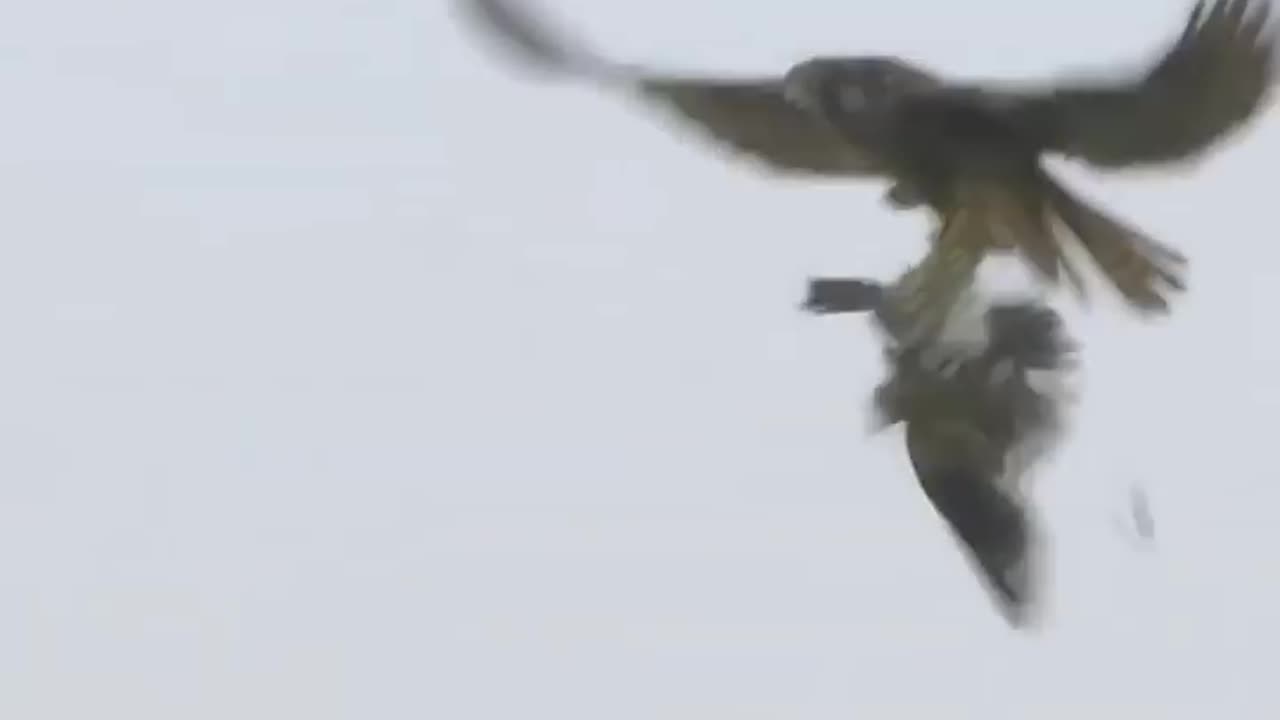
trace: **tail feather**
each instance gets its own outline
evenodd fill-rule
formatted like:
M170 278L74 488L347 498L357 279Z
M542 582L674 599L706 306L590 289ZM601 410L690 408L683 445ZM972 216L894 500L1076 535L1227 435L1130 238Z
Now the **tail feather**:
M1186 290L1185 275L1187 260L1180 252L1158 242L1075 196L1060 184L1046 177L1045 188L1054 213L1067 227L1094 260L1100 270L1131 306L1145 313L1167 313L1169 308L1169 294Z
M1053 226L1053 217L1044 192L1033 182L1020 184L970 180L957 186L960 192L943 214L929 258L899 285L903 288L902 312L921 333L933 332L963 287L971 283L985 254L994 250L1016 251L1043 282L1054 288L1065 281L1083 301L1088 298L1082 274L1068 255Z
M1046 284L1057 287L1064 277L1081 298L1085 298L1086 291L1082 275L1066 252L1055 230L1052 213L1045 194L1037 182L1010 183L968 178L956 188L958 193L944 222L943 242L970 247L1016 250ZM967 222L960 221L967 216Z
M1065 280L1083 302L1089 299L1082 272L1067 253L1063 235L1073 235L1109 281L1133 308L1148 314L1168 312L1171 293L1186 290L1184 277L1187 261L1184 256L1078 198L1045 173L1021 183L968 182L958 185L959 194L943 216L934 249L954 259L949 263L921 270L919 285L935 295L915 294L911 312L924 315L920 306L946 296L941 284L945 272L954 280L959 279L957 257L969 262L994 249L1016 250L1047 286L1056 287Z
M1063 275L1077 297L1083 301L1087 301L1087 289L1081 272L1066 252L1066 248L1059 238L1052 213L1047 212L1045 195L1035 186L1026 186L1020 197L1015 196L1004 216L1010 218L1012 235L1010 244L1021 249L1022 254L1051 286L1058 286Z

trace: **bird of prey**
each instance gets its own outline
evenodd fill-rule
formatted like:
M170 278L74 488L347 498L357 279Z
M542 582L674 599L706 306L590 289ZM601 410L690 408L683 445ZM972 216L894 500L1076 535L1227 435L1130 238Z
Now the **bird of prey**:
M971 294L967 299L980 322L976 336L960 353L948 352L931 360L928 350L942 335L921 344L903 343L896 332L892 289L860 279L828 278L811 280L805 308L817 314L872 312L885 333L888 377L875 391L873 403L884 427L903 423L909 458L923 492L969 556L1006 620L1015 628L1030 625L1036 608L1038 539L1026 486L1027 471L1053 448L1065 429L1065 395L1041 384L1046 377L1060 380L1075 366L1077 347L1065 333L1059 315L1045 305L1023 301L987 305ZM953 314L949 324L964 321Z
M1168 313L1170 294L1185 289L1186 257L1067 189L1043 164L1048 154L1072 158L1102 170L1171 166L1199 160L1258 115L1276 85L1278 44L1269 0L1199 0L1189 14L1180 36L1142 70L1096 78L1066 78L1018 89L985 82L951 80L904 59L890 56L816 56L771 77L711 77L660 71L611 61L561 32L517 0L461 0L464 10L527 66L598 85L668 109L739 155L754 158L774 176L879 179L890 182L885 198L897 208L928 206L937 218L933 250L971 256L970 265L992 251L1017 252L1050 287L1065 279L1083 299L1083 277L1065 253L1066 240L1074 237L1131 308L1143 315ZM945 310L934 289L950 283L951 265L936 262L902 311L926 324Z

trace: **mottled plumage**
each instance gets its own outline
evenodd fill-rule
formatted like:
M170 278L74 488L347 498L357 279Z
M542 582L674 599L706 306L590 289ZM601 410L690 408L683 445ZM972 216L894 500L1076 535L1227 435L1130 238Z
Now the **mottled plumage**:
M984 306L975 295L966 296L956 311L976 310L981 327L958 335L957 341L947 341L944 334L923 344L906 343L895 331L894 290L869 281L850 279L819 279L811 282L805 308L814 313L873 312L885 334L888 377L876 390L873 401L883 427L903 423L909 457L923 491L977 566L1007 620L1016 627L1029 623L1035 607L1038 568L1036 527L1025 489L1026 471L1052 448L1064 429L1062 391L1040 386L1047 379L1058 379L1075 366L1076 348L1065 334L1059 316L1046 306L1024 301ZM956 343L956 347L936 348L939 340ZM952 315L949 324L968 320Z
M1198 159L1253 118L1271 94L1277 70L1277 37L1269 0L1203 0L1195 5L1179 38L1144 71L1112 78L1062 80L1022 90L951 81L896 57L819 57L801 62L780 76L736 79L687 76L616 64L561 36L515 0L461 0L468 11L528 65L592 81L670 109L720 143L757 160L775 174L811 177L876 177L891 181L888 198L897 207L929 206L939 219L934 251L963 259L956 263L929 263L899 311L914 322L936 325L946 306L944 298L958 282L952 271L976 265L990 251L1016 251L1052 286L1064 276L1083 295L1082 276L1066 256L1064 239L1074 237L1133 309L1143 312L1167 313L1170 293L1184 289L1185 258L1070 191L1044 168L1042 157L1048 153L1074 158L1101 170L1166 165Z

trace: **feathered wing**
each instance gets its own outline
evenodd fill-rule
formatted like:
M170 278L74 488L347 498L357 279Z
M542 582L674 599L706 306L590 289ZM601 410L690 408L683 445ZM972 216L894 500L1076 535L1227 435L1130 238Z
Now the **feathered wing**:
M882 167L873 148L857 148L818 119L787 102L781 93L781 78L748 79L679 77L610 62L558 32L517 0L461 0L464 11L527 67L595 82L672 111L721 145L763 164L776 173L815 176L867 176L881 174Z
M995 93L991 97L1011 122L1044 147L1104 169L1168 164L1194 159L1247 123L1266 104L1276 83L1278 60L1277 24L1271 17L1271 0L1200 0L1195 6L1179 39L1142 75L1129 79L1060 82L1042 91L1015 94Z
M648 77L638 85L645 98L676 111L682 119L699 127L704 135L742 155L753 159L780 174L833 177L865 177L882 175L886 170L873 148L856 146L840 136L823 122L790 104L783 98L779 80L715 80Z
M1037 581L1034 557L1034 531L1029 515L1020 498L1002 489L999 480L1004 471L1002 453L980 432L970 424L949 420L921 418L907 421L906 436L909 457L921 486L932 505L967 552L1009 623L1019 628L1028 621L1036 602Z

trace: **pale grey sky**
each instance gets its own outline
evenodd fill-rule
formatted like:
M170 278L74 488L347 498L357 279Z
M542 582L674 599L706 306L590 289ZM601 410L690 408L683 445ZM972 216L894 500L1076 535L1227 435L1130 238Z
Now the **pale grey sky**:
M880 372L871 333L861 319L817 320L795 310L810 273L891 275L924 248L924 217L884 211L878 185L776 184L642 109L579 88L531 83L456 25L444 0L226 0L216 3L50 0L0 8L0 238L0 716L17 720L259 718L577 719L950 717L1073 718L1099 710L1146 718L1275 718L1280 712L1273 676L1280 633L1273 439L1280 394L1272 303L1280 269L1273 236L1280 115L1275 114L1191 175L1104 178L1069 168L1073 184L1191 256L1191 290L1168 323L1141 324L1101 289L1091 311L1057 298L1087 346L1085 386L1073 433L1037 480L1054 561L1046 628L1034 636L1009 632L914 484L896 432L866 436L866 393ZM1146 58L1176 31L1187 4L1162 0L1069 3L903 0L894 3L538 0L620 57L689 69L766 71L816 51L894 51L958 73L1017 78ZM1150 492L1159 528L1155 552L1135 552L1110 526L1135 481Z

